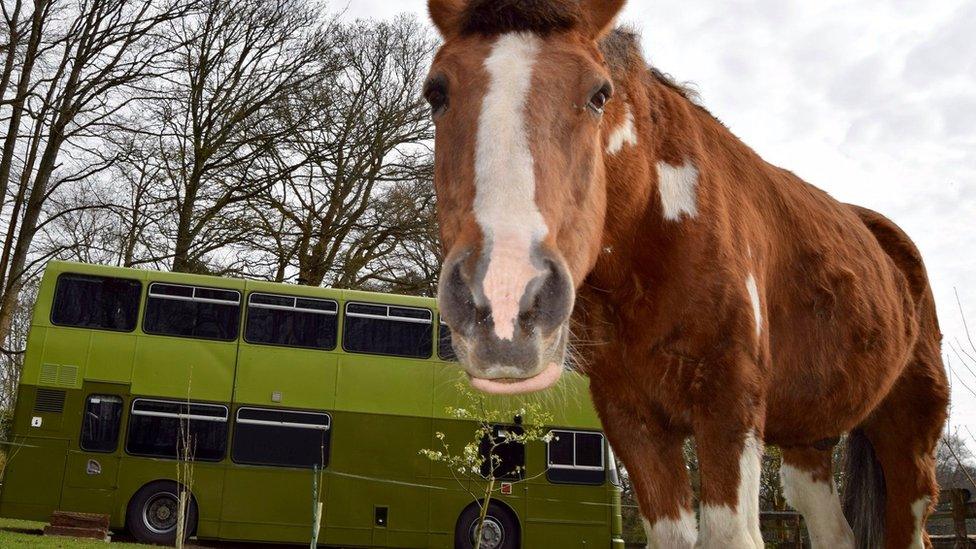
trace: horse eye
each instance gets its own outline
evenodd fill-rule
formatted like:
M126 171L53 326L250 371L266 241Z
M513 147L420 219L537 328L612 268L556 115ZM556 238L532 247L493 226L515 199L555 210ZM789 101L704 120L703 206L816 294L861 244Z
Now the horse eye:
M448 109L448 98L446 88L442 81L434 80L426 88L424 94L425 99L431 107L432 116L438 116Z
M596 114L603 114L606 105L612 97L612 90L608 84L605 84L602 88L597 91L591 98L588 104L588 108Z

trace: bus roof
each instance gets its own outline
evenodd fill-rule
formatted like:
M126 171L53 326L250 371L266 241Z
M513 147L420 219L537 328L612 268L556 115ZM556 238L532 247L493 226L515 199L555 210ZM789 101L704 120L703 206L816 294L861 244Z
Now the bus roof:
M143 281L168 282L219 288L253 291L302 297L329 298L344 301L365 301L402 306L423 307L437 311L437 302L435 298L413 296L356 290L348 290L264 281L253 279L234 278L153 270L101 265L67 261L50 261L45 271L45 277L56 277L65 272L80 274L126 278Z

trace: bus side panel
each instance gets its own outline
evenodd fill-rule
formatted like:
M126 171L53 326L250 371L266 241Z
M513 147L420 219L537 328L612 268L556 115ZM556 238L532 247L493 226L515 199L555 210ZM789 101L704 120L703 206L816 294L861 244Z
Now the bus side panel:
M131 380L137 340L136 335L93 331L87 358L84 377L86 381L99 381L128 384Z
M313 470L232 465L226 468L219 539L236 540L282 542L308 542L312 529L312 494Z
M65 483L61 500L60 510L112 515L115 510L115 504L118 473L122 457L111 454L96 455L73 450L68 452ZM121 525L120 517L112 516L112 524L116 526Z
M430 417L432 409L433 368L429 362L376 356L347 354L339 356L339 368L336 386L336 409L377 414L392 414L406 416Z
M63 414L34 410L38 387L32 385L20 384L13 425L11 431L11 445L6 448L6 462L3 474L3 487L0 499L0 515L5 517L44 521L59 507L66 457L69 441L62 436ZM66 392L56 391L64 395L67 408L68 396Z
M68 441L64 440L17 437L16 442L24 445L14 449L8 457L5 473L2 504L0 513L3 517L25 519L46 522L50 516L59 506Z
M608 489L604 486L555 485L546 482L544 476L541 483L533 483L528 486L527 513L525 533L523 547L607 547L612 541L611 524L612 508Z
M328 490L326 499L323 544L404 547L428 547L429 476L431 463L418 452L430 446L432 424L430 418L421 418L335 412L333 422L331 459L326 474ZM388 522L384 525L376 524L377 508L386 508Z
M132 376L131 394L215 402L230 402L232 397L234 372L237 356L237 343L230 343L166 337L142 336L138 338L135 365Z
M265 346L240 343L234 402L241 404L250 404L301 409L329 410L334 408L337 364L337 355L322 351Z

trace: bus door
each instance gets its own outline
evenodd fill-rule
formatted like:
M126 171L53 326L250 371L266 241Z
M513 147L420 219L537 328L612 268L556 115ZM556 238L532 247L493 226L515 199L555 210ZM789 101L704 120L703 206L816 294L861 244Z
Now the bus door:
M237 409L231 456L234 464L226 468L221 517L220 538L256 541L309 542L313 521L313 490L318 490L320 502L325 500L328 479L320 470L328 467L331 439L332 417L326 413L264 408L245 406Z
M119 440L125 405L121 395L126 388L117 386L86 386L85 399L81 409L81 425L76 428L80 434L77 447L73 446L68 451L65 472L65 483L60 508L64 510L111 515L114 507L121 456L119 450Z

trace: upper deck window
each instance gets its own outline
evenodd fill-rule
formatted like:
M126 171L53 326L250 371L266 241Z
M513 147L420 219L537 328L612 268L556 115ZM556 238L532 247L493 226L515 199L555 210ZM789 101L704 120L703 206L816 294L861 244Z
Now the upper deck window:
M446 361L456 361L458 360L452 344L452 333L448 325L443 322L439 322L438 354L439 358Z
M241 294L235 290L217 289L159 283L150 284L143 329L147 333L152 334L227 341L233 341L238 337Z
M431 358L433 343L433 316L431 311L427 309L360 303L347 303L345 312L343 347L348 352L387 355L414 358Z
M245 335L245 340L250 343L328 350L336 348L338 324L338 305L336 301L253 293L249 295Z
M51 321L54 325L126 332L130 332L135 329L139 306L141 290L141 282L126 279L75 274L62 274L58 279L51 315Z

